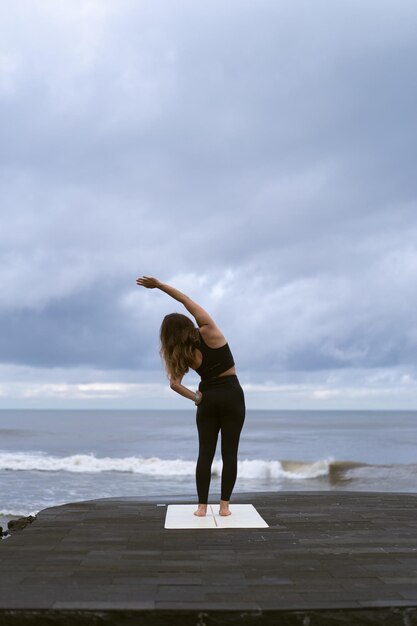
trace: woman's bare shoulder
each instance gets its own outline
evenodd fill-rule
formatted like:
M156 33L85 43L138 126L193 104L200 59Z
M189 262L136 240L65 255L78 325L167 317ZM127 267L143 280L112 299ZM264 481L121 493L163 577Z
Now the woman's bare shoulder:
M204 341L211 347L215 348L223 346L227 341L220 329L214 324L212 325L205 324L199 328L199 330L202 336Z

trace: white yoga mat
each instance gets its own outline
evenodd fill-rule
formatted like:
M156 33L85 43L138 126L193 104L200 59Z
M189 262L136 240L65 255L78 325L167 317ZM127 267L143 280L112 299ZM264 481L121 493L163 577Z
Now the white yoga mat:
M232 528L260 528L269 527L252 504L230 504L229 509L232 515L226 516L219 515L219 505L208 505L206 516L200 517L193 515L194 511L198 508L198 504L168 505L166 515L164 528L171 529L183 529Z

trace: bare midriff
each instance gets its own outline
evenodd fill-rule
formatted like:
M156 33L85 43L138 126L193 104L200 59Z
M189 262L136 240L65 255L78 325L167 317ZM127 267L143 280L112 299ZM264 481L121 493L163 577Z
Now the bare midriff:
M233 367L218 375L218 377L229 375L236 374L236 369L233 365Z

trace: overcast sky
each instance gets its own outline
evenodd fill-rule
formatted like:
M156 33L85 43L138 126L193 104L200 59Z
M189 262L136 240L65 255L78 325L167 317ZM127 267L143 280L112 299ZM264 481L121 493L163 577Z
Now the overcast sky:
M194 404L170 390L158 352L160 322L166 313L186 310L166 294L136 286L138 275L153 275L186 293L209 311L230 343L248 408L294 409L347 408L416 408L417 395L417 176L417 85L414 77L417 57L417 3L413 0L322 0L98 1L69 0L0 0L0 174L1 188L0 277L0 407L194 408ZM197 388L199 376L190 372L182 382L191 389Z

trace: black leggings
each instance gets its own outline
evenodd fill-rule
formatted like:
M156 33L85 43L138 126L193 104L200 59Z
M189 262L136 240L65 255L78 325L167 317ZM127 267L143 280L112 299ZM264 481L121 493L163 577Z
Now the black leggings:
M196 469L196 481L199 503L207 505L211 474L211 468L216 449L219 430L221 430L221 450L223 465L221 479L221 499L229 501L236 481L237 473L237 455L240 435L245 419L245 402L243 390L236 375L226 375L200 382L199 389L203 395L202 401L197 407L196 418L199 440L199 454Z

